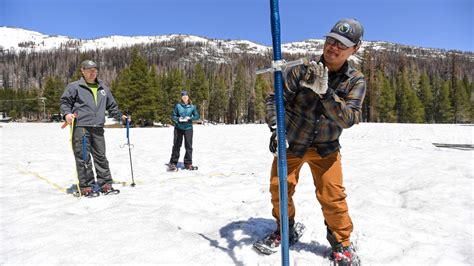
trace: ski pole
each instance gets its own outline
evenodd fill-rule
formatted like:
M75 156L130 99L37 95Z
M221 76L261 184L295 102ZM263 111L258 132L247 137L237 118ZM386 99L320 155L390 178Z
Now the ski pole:
M65 122L61 125L61 129L63 129L68 125L67 121L63 121ZM77 113L73 113L72 116L73 114L73 120L77 117Z
M131 172L132 181L131 186L133 187L136 185L134 181L133 168L131 152L131 148L133 148L133 144L130 144L129 131L129 119L128 117L129 116L128 112L125 120L126 122L126 131L127 143L121 146L122 149L125 145L128 146L129 152L129 156Z
M75 126L75 115L73 115L73 118L70 127L70 137L71 147L74 153L73 141L73 138ZM80 199L82 195L81 193L77 168L76 169L76 183L78 191L79 197ZM66 122L65 122L66 124L68 123ZM64 128L63 126L62 128Z

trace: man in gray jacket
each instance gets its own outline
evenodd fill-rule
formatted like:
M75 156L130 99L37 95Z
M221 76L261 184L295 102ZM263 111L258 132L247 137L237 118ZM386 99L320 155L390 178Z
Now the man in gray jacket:
M70 125L75 118L74 125L74 130L72 136L72 143L75 159L80 189L83 196L88 196L97 195L99 191L94 191L93 186L98 187L100 191L107 194L115 191L112 186L113 182L105 152L106 152L104 134L105 113L106 109L117 120L127 118L121 114L109 88L97 78L98 68L96 63L90 60L82 61L81 67L82 77L80 80L68 84L60 100L60 109L64 119ZM95 170L97 175L97 185L94 180L94 174L92 169L91 156L93 157Z

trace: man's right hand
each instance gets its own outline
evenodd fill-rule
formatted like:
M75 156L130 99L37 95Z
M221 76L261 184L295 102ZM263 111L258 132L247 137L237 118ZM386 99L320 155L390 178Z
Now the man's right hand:
M65 118L67 123L68 124L70 125L75 117L75 115L73 114L67 114Z

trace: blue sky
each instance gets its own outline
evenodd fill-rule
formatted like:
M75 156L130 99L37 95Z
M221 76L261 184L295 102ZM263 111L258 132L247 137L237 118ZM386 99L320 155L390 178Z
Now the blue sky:
M142 35L189 34L218 39L244 39L271 46L269 7L269 0L84 0L80 1L66 0L0 0L0 25L24 28L51 35L64 35L77 38L87 39L112 35ZM356 18L362 22L365 28L365 40L378 40L425 47L474 51L473 37L474 33L473 0L313 0L280 0L280 8L282 43L300 41L312 38L322 38L339 18L349 17Z

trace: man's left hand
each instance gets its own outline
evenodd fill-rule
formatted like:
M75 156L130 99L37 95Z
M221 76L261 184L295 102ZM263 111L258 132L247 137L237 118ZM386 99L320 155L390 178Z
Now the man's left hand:
M320 95L321 95L325 94L328 88L328 68L323 65L322 62L317 63L313 60L310 64L309 68L314 72L315 76L314 80L312 83L308 83L305 81L300 81L300 86L306 87L312 90L316 93Z
M125 121L128 117L128 121L131 122L131 116L130 115L126 116L128 115L122 115L122 120Z
M271 129L272 133L272 134L270 138L269 148L270 152L275 156L273 157L278 157L278 139L277 132L275 129ZM288 141L289 140L285 139L286 143L286 148L290 147L289 146Z

